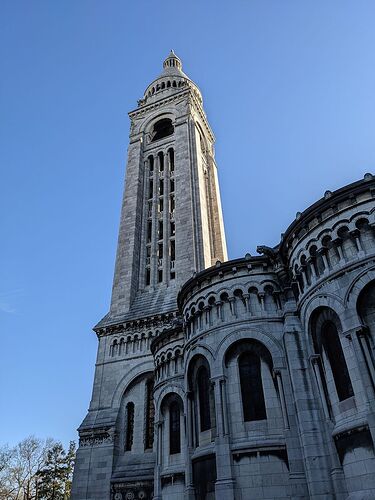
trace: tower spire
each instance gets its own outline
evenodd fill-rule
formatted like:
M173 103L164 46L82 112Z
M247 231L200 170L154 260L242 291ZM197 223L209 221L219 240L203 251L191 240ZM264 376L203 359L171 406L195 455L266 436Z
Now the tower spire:
M182 71L182 64L181 60L175 53L173 49L172 48L168 56L164 61L163 66L164 69L171 68L176 68L181 71Z

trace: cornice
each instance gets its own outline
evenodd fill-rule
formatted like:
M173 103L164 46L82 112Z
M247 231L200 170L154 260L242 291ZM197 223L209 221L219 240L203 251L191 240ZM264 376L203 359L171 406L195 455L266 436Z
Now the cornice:
M170 311L170 312L144 317L140 317L132 319L115 321L108 324L103 324L100 321L93 329L96 334L97 334L98 338L110 335L124 332L129 333L147 329L157 329L159 328L164 329L170 327L176 319L177 311Z
M265 255L255 256L250 256L248 253L245 257L237 259L230 260L223 263L219 261L214 265L195 274L187 281L184 284L181 288L177 298L177 302L180 310L182 310L183 304L188 294L192 292L195 287L199 288L203 282L218 275L225 279L223 274L236 274L240 271L246 269L248 273L254 270L253 268L253 264L263 267L263 274L274 273L273 264L269 258ZM271 269L267 269L270 267L271 265Z
M339 203L351 198L355 198L356 195L368 190L372 192L373 198L375 195L375 177L371 174L366 174L363 179L360 180L347 185L333 192L326 191L325 196L310 206L301 213L298 213L296 218L289 226L283 235L280 245L280 253L285 257L287 253L287 246L289 239L294 237L302 228L307 227L314 219L318 219L323 225L325 218L320 221L321 217L321 214L327 210L336 208Z

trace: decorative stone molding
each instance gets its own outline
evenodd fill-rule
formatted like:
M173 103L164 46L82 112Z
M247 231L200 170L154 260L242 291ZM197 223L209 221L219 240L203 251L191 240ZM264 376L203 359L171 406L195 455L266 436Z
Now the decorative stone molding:
M130 321L120 321L116 323L101 326L100 322L94 329L98 337L101 337L114 334L133 334L138 333L147 329L154 331L161 329L171 328L175 323L177 315L177 311L169 313L151 316L143 318L128 320Z
M90 432L84 431L80 432L79 442L79 446L82 447L98 446L106 444L111 444L114 442L115 432L114 427L105 429L103 428L99 429L95 429Z

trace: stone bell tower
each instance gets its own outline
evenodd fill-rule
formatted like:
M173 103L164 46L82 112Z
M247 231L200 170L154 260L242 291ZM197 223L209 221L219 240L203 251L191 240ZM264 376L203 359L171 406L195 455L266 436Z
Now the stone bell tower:
M227 255L214 151L214 137L205 115L201 92L182 70L181 61L172 50L164 62L162 74L148 86L136 109L129 113L131 124L125 185L110 311L95 328L99 341L93 393L88 414L79 429L80 442L74 476L72 498L76 500L117 498L133 488L143 491L145 499L151 496L154 464L153 437L154 412L152 399L153 379L153 360L149 349L150 341L175 320L177 312L177 295L180 288L193 274L213 265L218 260L227 261ZM129 428L129 420L133 419L133 435L125 435L124 427Z
M197 86L183 73L180 59L172 51L164 62L162 74L147 87L143 98L138 101L139 107L130 113L131 128L125 191L123 203L111 307L109 315L105 321L116 321L126 315L157 314L175 307L176 291L195 271L199 271L227 258L217 177L213 146L214 138L203 109L202 96Z

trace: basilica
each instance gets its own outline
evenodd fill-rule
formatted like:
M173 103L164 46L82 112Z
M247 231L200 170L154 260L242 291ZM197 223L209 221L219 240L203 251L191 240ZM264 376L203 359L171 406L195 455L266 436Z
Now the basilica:
M212 132L205 113L201 92L195 83L183 72L181 60L171 51L158 78L148 85L136 108L128 114L131 122L126 173L110 312L93 328L99 340L92 396L88 412L79 428L79 440L71 498L75 500L172 500L375 499L375 178L371 175L325 195L293 220L274 247L258 246L258 254L228 261Z

